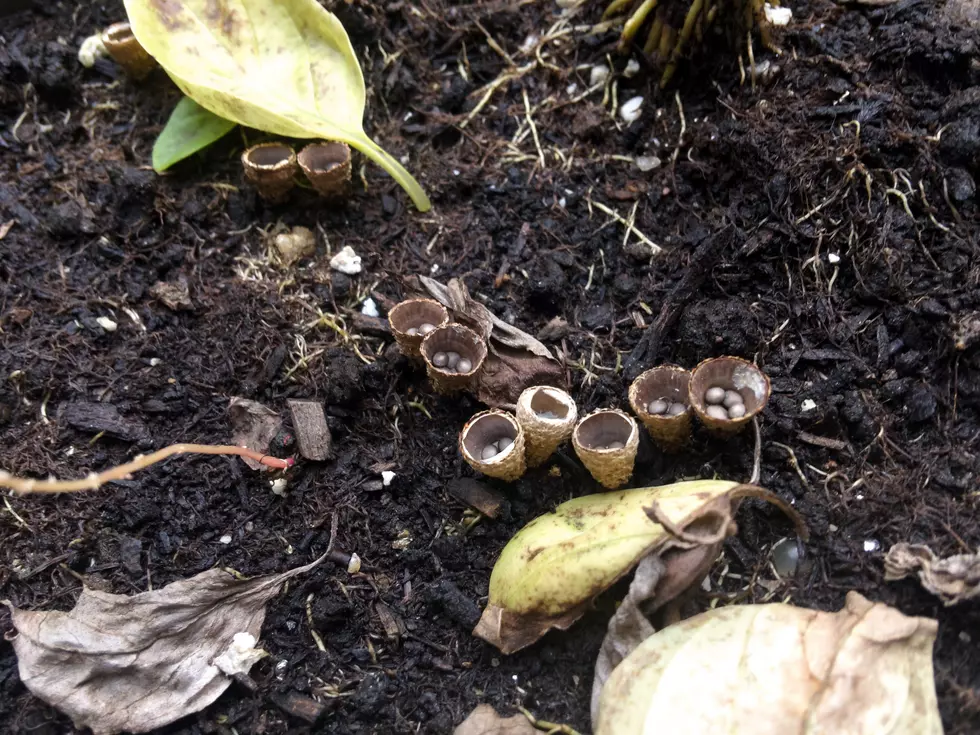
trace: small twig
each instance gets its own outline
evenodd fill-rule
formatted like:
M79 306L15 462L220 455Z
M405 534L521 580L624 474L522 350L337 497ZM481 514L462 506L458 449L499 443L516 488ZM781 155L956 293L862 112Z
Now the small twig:
M582 735L568 725L554 723L536 718L526 709L518 704L517 708L528 720L531 725L536 729L544 731L550 735L555 735L558 733L565 735Z
M12 489L17 493L61 493L94 490L109 482L131 478L132 473L151 466L171 456L179 454L235 455L251 459L271 468L284 470L294 465L296 461L292 458L282 459L265 455L245 447L229 445L174 444L147 455L140 455L132 461L100 473L90 473L86 478L78 480L61 481L53 479L45 480L38 480L15 477L0 469L0 487Z
M757 415L753 420L754 440L753 469L751 477L747 484L754 485L758 485L761 473L761 433Z

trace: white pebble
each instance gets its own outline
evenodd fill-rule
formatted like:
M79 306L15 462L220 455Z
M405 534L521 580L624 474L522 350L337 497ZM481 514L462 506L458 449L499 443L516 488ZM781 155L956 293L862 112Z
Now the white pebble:
M656 156L639 156L634 161L635 164L640 171L647 172L658 168L663 164L660 158Z
M654 415L660 415L666 413L670 405L664 399L658 399L650 402L647 408L648 412Z
M368 297L363 301L361 309L361 314L371 317L379 317L380 315L376 304L372 298Z
M514 440L509 437L504 437L497 441L498 450L502 453L507 449L514 444Z
M436 328L434 324L426 322L422 324L418 327L418 333L422 335L426 335L432 331Z
M96 319L97 323L107 332L115 332L118 326L116 322L109 318L103 316Z
M84 39L79 49L78 56L78 60L85 68L92 68L98 59L107 57L108 54L102 40L101 33L97 33Z
M625 448L625 443L618 441L613 441L606 445L605 449L616 450L620 450Z
M219 542L222 544L226 545L230 544L232 540L232 536L227 534L220 537Z
M644 99L642 96L636 96L626 101L620 108L619 113L623 121L627 123L631 123L637 120L641 116Z
M596 64L590 71L590 86L593 87L603 84L609 76L610 71L608 67L601 64Z
M361 264L361 257L349 246L345 246L342 250L332 257L330 261L330 267L335 270L348 275L355 275L360 273L362 269Z
M744 417L746 413L746 410L744 404L736 404L728 408L728 416L732 419L736 419Z
M864 541L863 547L865 552L874 552L880 550L880 542L874 539L869 539Z
M724 396L722 403L726 408L731 408L736 405L744 405L744 401L741 395L736 390L726 390Z
M729 419L729 415L725 408L719 405L708 405L705 410L706 415L712 418L723 420Z
M808 412L817 408L816 402L811 399L805 399L801 405L801 412Z
M272 481L270 481L270 485L272 493L281 497L285 497L288 483L286 478L282 477Z
M483 449L481 453L481 460L487 460L491 459L496 456L499 452L497 445L493 443L488 443Z
M705 401L710 404L721 404L725 397L725 390L720 387L712 387L705 392Z
M684 413L687 408L684 404L679 402L676 402L671 404L668 410L668 415L672 416L676 416Z
M392 471L382 471L381 474L383 485L386 487L390 485L393 480L396 476L396 473Z
M828 253L828 260L830 264L835 264L839 263L841 259L839 255L835 253Z
M472 363L469 359L465 358L460 358L457 363L456 368L457 372L464 374L469 373L472 369Z
M432 364L436 367L441 368L446 366L448 362L448 358L447 353L443 352L436 352L431 359Z
M775 7L767 3L764 5L764 12L766 20L773 26L787 26L792 16L792 12L790 8L784 7Z
M631 78L637 74L640 70L640 65L635 59L631 59L628 63L623 72L623 76L627 78Z

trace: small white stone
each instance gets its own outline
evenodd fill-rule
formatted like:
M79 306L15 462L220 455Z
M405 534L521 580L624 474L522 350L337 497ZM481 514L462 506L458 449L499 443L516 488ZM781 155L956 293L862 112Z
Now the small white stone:
M155 367L161 364L162 360L157 357L153 357L155 358L150 358L149 363L150 367Z
M644 98L641 96L636 96L626 101L620 108L619 112L622 119L627 123L631 123L637 120L641 115Z
M330 267L335 270L348 275L355 275L360 273L362 269L361 264L361 257L349 246L345 246L342 250L332 257L330 261Z
M817 408L816 402L811 399L805 399L801 404L801 412L808 412Z
M270 481L271 490L273 494L283 497L285 496L288 484L287 480L285 477Z
M379 317L379 312L376 304L372 298L368 297L362 302L361 313L370 317Z
M658 168L663 164L660 158L656 156L639 156L634 161L636 166L643 172L648 172Z
M232 536L227 534L222 536L221 536L219 540L220 543L226 545L230 544L232 540Z
M570 96L574 95L578 88L578 84L573 82L566 87L566 93Z
M603 84L609 76L610 71L608 67L602 64L596 64L590 71L590 86L593 87Z
M96 320L99 325L107 332L115 332L118 326L116 322L111 319L107 317L98 317Z
M874 552L880 550L880 544L877 540L873 539L869 539L864 541L863 547L865 552Z
M828 253L828 260L830 264L836 264L840 262L841 258L837 253Z
M763 6L766 19L771 25L778 26L787 26L792 16L792 12L790 8L784 7L774 7L767 3Z
M408 154L405 154L399 159L401 164L404 165L408 165L410 161L410 158Z
M78 60L84 67L89 68L93 67L97 60L108 56L107 51L102 41L101 32L85 38L78 51Z
M435 275L440 271L440 267L438 263L433 263L430 269L430 274L434 276Z
M630 59L628 63L623 72L623 76L627 78L631 78L637 74L640 70L640 66L638 62L634 59Z
M396 476L396 473L392 471L382 471L381 474L383 485L386 487L390 485L393 480Z

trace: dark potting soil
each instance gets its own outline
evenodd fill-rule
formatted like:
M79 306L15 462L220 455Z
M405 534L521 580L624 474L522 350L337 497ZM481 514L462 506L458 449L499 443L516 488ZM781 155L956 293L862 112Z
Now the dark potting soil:
M446 492L450 480L473 475L456 450L457 432L479 404L435 395L376 322L360 317L360 302L372 291L382 310L405 295L401 278L419 273L462 278L498 315L535 335L554 319L546 342L562 351L580 412L625 404L629 378L648 366L734 353L757 361L772 377L773 395L762 419L762 484L796 506L811 528L804 563L795 578L778 581L769 566L769 548L793 529L777 510L748 501L708 594L746 602L782 600L825 610L839 610L848 589L939 621L934 674L947 733L980 732L980 609L975 602L947 608L913 581L883 583L882 554L896 541L926 542L941 555L977 549L980 463L980 257L976 179L980 172L980 27L971 2L905 0L877 9L820 0L791 2L795 21L778 36L783 55L755 50L770 72L740 86L736 56L719 49L684 66L675 88L659 94L653 69L618 81L618 101L645 96L641 119L626 127L601 106L602 91L573 102L589 85L589 66L605 62L617 38L572 32L545 46L547 63L501 85L477 115L469 114L509 63L488 46L485 31L522 66L535 61L520 46L560 20L556 3L355 3L334 3L361 59L369 90L365 129L414 173L433 198L434 210L421 216L383 171L355 162L355 192L346 207L327 206L307 189L270 208L243 181L237 155L262 134L240 130L161 177L148 168L150 150L179 94L162 72L134 85L107 60L86 71L75 58L84 37L125 15L121 4L49 3L3 18L0 27L0 467L19 475L77 477L174 442L227 443L229 397L250 396L287 415L288 398L321 399L333 434L333 461L294 468L285 498L270 493L268 478L232 458L176 458L98 492L62 497L9 497L0 512L0 598L30 609L69 609L83 584L129 595L223 565L253 576L301 565L325 550L332 518L338 518L338 546L364 558L362 576L328 564L295 581L269 605L261 642L271 655L253 668L257 692L235 684L212 706L165 729L170 733L449 732L480 701L509 713L519 703L541 717L586 731L593 662L620 588L602 597L578 624L508 658L470 635L499 549L528 520L597 486L568 451L510 486L489 481L508 501L502 517L464 528L464 507ZM748 478L752 470L751 436L721 441L698 434L689 453L664 458L643 439L634 486L692 477ZM0 642L0 731L72 733L68 719L26 692L9 642ZM297 224L317 232L317 256L289 269L269 261L271 236ZM365 260L360 276L331 273L327 256L348 244ZM315 726L287 713L287 696L313 697L325 707ZM664 250L652 259L599 204L618 213ZM156 283L187 284L189 303L170 308L153 288ZM647 173L619 157L658 156L663 164ZM604 8L592 2L571 25L595 23ZM530 135L524 92L537 130Z

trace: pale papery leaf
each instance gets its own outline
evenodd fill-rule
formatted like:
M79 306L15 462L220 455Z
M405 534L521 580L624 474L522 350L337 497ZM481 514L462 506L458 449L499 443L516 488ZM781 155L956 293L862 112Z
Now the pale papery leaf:
M339 20L314 0L124 0L133 33L145 50L164 68L184 94L221 118L271 133L296 138L321 138L346 142L379 164L404 188L420 211L427 211L431 205L423 190L405 168L364 133L362 123L365 104L365 82L348 36Z
M539 735L539 731L534 728L524 715L519 714L505 718L500 716L491 705L481 704L476 707L464 721L453 730L453 735Z
M198 711L215 701L233 681L213 663L235 646L235 636L244 633L257 640L265 615L265 606L286 580L314 569L324 558L280 574L242 580L227 571L216 568L152 591L128 597L85 588L71 612L20 610L7 602L17 634L12 640L21 680L33 694L68 715L78 728L90 727L95 735L110 735L121 732L144 733ZM246 657L253 663L261 653Z
M713 610L669 626L646 639L617 667L602 689L595 735L635 735L668 732L672 735L723 733L730 735L828 735L941 735L942 729L933 681L932 650L938 624L932 619L905 616L899 611L850 592L843 610L835 613L808 610L785 604L731 606Z

